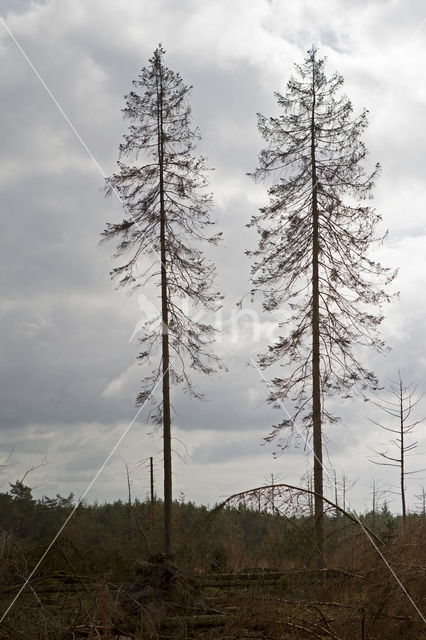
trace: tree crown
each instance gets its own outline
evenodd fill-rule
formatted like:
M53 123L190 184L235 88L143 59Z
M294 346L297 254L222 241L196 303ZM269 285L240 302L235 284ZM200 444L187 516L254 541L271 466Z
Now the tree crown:
M191 368L207 374L213 371L219 360L207 349L214 336L214 328L207 322L194 320L192 312L185 308L186 303L207 310L215 310L221 298L219 293L212 290L215 271L214 265L206 259L198 246L199 240L216 245L222 234L209 234L212 223L210 218L211 194L206 191L207 184L205 159L194 155L194 148L199 136L198 130L192 126L191 108L188 99L191 87L185 85L180 75L167 67L164 62L165 51L159 44L148 64L133 83L134 89L125 98L124 116L130 123L120 148L117 172L107 179L107 195L118 194L125 210L125 218L119 223L108 224L102 235L103 241L118 240L115 258L130 254L130 258L112 271L112 276L118 280L118 286L130 286L134 290L158 284L163 263L167 280L166 293L168 313L168 326L163 328L160 314L144 323L144 334L140 339L142 350L138 358L142 362L149 361L160 345L162 332L168 331L170 346L174 356L170 372L175 382L184 384L187 391L198 396L186 372ZM144 402L160 374L160 368L156 368L145 380L137 402ZM163 223L166 249L164 260L160 260L160 228ZM141 262L147 255L151 258L150 264L141 269Z
M313 235L315 214L318 233L318 269L320 356L322 394L336 390L348 398L354 385L363 388L377 386L376 376L363 367L358 357L359 347L368 346L380 351L386 348L377 331L383 317L380 308L391 296L384 290L397 274L372 259L370 253L371 247L384 239L375 235L375 227L382 217L364 202L370 197L380 165L368 174L364 162L367 152L361 137L367 125L367 110L354 118L352 103L341 92L343 78L337 74L328 79L324 72L325 60L318 57L317 51L313 46L303 64L296 66L296 75L290 78L286 92L275 94L283 113L275 118L258 114L258 128L267 146L260 153L258 167L252 176L257 180L275 178L268 191L270 202L254 215L249 225L256 227L260 237L257 250L248 253L254 258L252 273L254 289L264 293L264 310L269 311L284 307L286 316L280 324L283 334L260 358L261 367L281 362L286 372L274 379L269 401L278 407L284 398L293 400L296 416L302 417L306 425L310 425L312 416L310 408L312 365ZM285 420L272 431L273 438L283 426L291 425L292 420ZM323 415L332 421L336 418L323 408Z

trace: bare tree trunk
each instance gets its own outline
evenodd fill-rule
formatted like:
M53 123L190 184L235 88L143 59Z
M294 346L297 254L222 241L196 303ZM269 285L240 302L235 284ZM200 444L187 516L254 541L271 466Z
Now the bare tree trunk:
M401 495L402 513L403 527L404 533L406 530L406 508L405 485L405 465L404 432L404 406L403 402L404 392L402 379L399 374L399 385L400 417L400 455L401 453L400 462L400 479Z
M317 189L315 125L315 109L316 103L314 73L315 69L313 64L312 86L313 96L311 118L311 155L312 177L312 300L312 411L313 436L315 509L315 521L316 543L323 559L324 557L324 534L323 491L322 425L321 402L320 355L320 325L319 302L319 221Z
M274 474L271 474L271 505L272 515L275 515L275 498L274 479Z
M154 504L155 500L154 487L154 480L153 461L153 457L150 457L150 545L152 549L153 543L154 519Z
M346 511L346 489L347 477L345 473L343 473L342 476L342 496L343 510Z
M131 541L132 537L132 504L131 489L130 476L128 466L129 465L125 462L127 480L128 492L128 516L129 526L128 533L129 541Z
M308 502L309 514L310 518L313 518L314 516L313 493L308 493ZM307 477L307 488L308 492L314 491L313 490L313 488L312 475L310 471Z
M375 529L376 523L377 500L376 497L376 485L375 480L373 480L372 493L372 523L373 529Z
M170 378L169 369L170 365L169 352L168 317L168 302L166 256L166 217L164 197L164 173L163 156L164 152L163 111L162 69L159 68L159 86L157 86L158 98L158 113L157 117L158 133L158 150L160 194L160 247L161 269L161 295L162 317L162 372L163 424L164 488L164 553L172 554L171 510L172 506L172 472L171 449L171 421L170 398Z
M338 483L336 470L334 468L334 484L335 502L337 508L338 506L339 499L338 488ZM335 512L336 519L339 515L339 511L336 507Z
M150 500L151 508L155 507L154 506L155 497L154 486L154 478L153 461L153 457L150 457Z

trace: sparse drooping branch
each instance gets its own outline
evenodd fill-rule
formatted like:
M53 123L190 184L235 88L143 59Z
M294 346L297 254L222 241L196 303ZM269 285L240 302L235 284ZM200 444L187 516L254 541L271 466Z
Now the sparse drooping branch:
M155 363L154 369L144 379L136 401L141 405L149 398L157 381L162 381L162 401L157 405L156 420L163 425L164 466L164 551L172 552L171 526L172 484L170 387L180 383L189 394L200 397L189 375L190 370L210 375L219 365L218 358L208 349L215 333L213 326L206 321L194 319L194 307L210 311L217 310L221 295L212 289L216 269L204 256L199 247L201 241L216 245L222 234L211 234L209 227L213 224L210 218L211 195L206 190L207 184L205 159L192 154L200 135L193 125L188 97L191 88L184 84L179 74L169 69L164 62L165 52L160 44L134 84L135 89L126 96L124 116L131 123L120 147L118 171L107 180L107 196L113 192L121 198L126 215L121 222L108 224L102 235L103 241L117 241L116 257L126 256L124 264L114 268L112 274L120 286L128 286L136 290L152 285L160 290L158 315L145 323L140 341L141 351L137 359L143 364Z
M273 490L274 498L274 505L279 511L281 515L292 517L297 516L309 515L309 495L315 496L315 491L310 490L300 487L281 482L277 484L263 486L254 488L234 494L216 506L209 512L207 517L212 517L219 511L230 506L238 507L242 505L246 508L251 508L257 511L260 500L264 510L271 510L271 496ZM328 511L337 511L366 531L379 545L384 544L382 540L364 524L362 524L357 516L348 512L334 502L325 497L322 497ZM321 549L315 544L316 551L321 555Z
M401 497L401 507L404 531L406 527L407 508L406 503L406 478L425 469L407 470L407 456L417 448L419 442L407 440L417 426L424 421L424 418L414 419L413 413L423 397L423 393L418 395L416 386L411 383L406 385L399 371L398 377L395 382L391 382L389 388L390 398L382 398L378 401L372 400L373 404L378 407L389 416L394 426L390 426L369 418L371 423L394 435L390 442L391 448L384 451L374 451L376 458L371 460L374 464L397 468L399 472L399 490Z
M336 392L345 398L350 397L355 388L377 388L377 377L364 367L360 359L360 347L369 347L381 351L386 348L377 331L382 320L381 305L391 299L385 289L395 276L395 272L383 267L371 258L371 246L383 239L375 236L375 227L381 218L365 201L370 197L379 166L369 173L363 168L367 152L361 137L367 125L367 110L354 118L352 105L346 96L339 93L344 80L338 73L327 79L324 70L325 59L319 59L316 48L312 47L303 65L296 65L296 75L289 80L285 94L275 93L283 114L275 117L258 116L258 128L267 146L259 154L259 164L253 176L256 180L277 179L269 189L270 203L253 216L249 226L255 226L260 237L257 250L248 253L253 257L252 278L254 290L263 292L265 312L282 310L284 318L280 324L282 334L258 360L261 367L279 365L284 369L274 377L268 401L277 408L282 408L282 403L292 404L293 415L274 426L268 441L280 436L279 445L285 449L297 421L313 431L315 511L318 545L324 556L323 489L323 423L339 420L328 409L325 401L328 394ZM282 429L290 429L290 436L282 437Z

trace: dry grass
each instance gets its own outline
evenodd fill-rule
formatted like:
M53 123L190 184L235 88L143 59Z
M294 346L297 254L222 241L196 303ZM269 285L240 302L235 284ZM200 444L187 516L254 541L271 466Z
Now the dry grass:
M120 606L122 585L112 584L107 577L94 579L45 573L34 578L1 625L0 640L72 640L89 639L118 640L119 636L139 640L257 640L315 639L328 640L420 640L426 637L426 625L412 602L422 611L426 612L426 524L418 519L410 522L406 533L399 532L387 544L380 547L386 563L363 533L353 528L329 539L329 570L294 568L283 571L201 576L204 597L209 607L204 613L168 612L164 617L156 618L144 605L135 607L134 615L125 614ZM29 572L27 561L18 544L7 533L0 536L0 600L3 611ZM408 593L404 592L389 567L397 574Z

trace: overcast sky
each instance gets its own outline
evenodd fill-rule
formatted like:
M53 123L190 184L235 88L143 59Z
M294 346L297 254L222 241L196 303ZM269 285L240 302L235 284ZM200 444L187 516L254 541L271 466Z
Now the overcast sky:
M357 114L364 106L370 109L370 124L365 138L371 166L378 161L383 165L373 201L390 235L376 257L385 265L400 268L396 285L401 297L388 306L382 332L392 351L385 356L367 355L365 362L379 374L384 384L402 368L406 379L426 391L425 331L426 243L424 155L426 150L425 7L420 1L256 0L122 0L49 0L45 1L1 0L0 49L0 117L1 263L0 454L12 456L0 482L1 491L29 469L41 465L25 478L37 495L81 494L135 415L135 398L143 371L136 363L138 329L153 298L117 292L110 280L113 247L98 247L99 236L107 222L118 221L123 213L118 200L103 198L103 176L114 171L119 143L126 127L122 120L123 97L159 42L167 49L166 63L192 85L193 116L203 138L199 148L215 171L210 178L214 197L213 215L225 237L221 247L209 253L218 265L218 282L226 301L217 323L222 333L217 349L224 357L229 372L197 382L208 400L202 403L174 394L175 495L182 491L188 499L211 504L237 491L261 485L272 476L295 484L311 465L310 449L301 445L274 460L274 447L262 444L271 427L281 416L263 403L267 391L258 372L248 364L274 334L275 319L258 313L259 307L244 298L243 317L237 317L235 303L249 291L249 263L244 251L256 244L255 232L244 226L266 200L266 185L254 185L245 173L254 169L262 142L256 129L256 113L276 114L274 91L284 91L295 61L300 63L313 42L327 58L328 75L337 70L345 77L345 91L352 100ZM353 509L367 509L372 478L385 488L397 482L395 474L369 462L373 449L384 448L387 437L369 422L370 405L334 400L343 422L327 431L327 474L333 466L338 474L346 473L355 485L348 497ZM125 460L131 470L134 495L144 499L148 490L147 457L155 457L157 489L161 495L161 435L146 424L146 412L141 414L88 494L88 500L110 500L126 496ZM426 428L421 424L416 439L421 442L410 468L424 468ZM424 480L409 480L410 509ZM389 494L392 509L398 511L398 499Z

